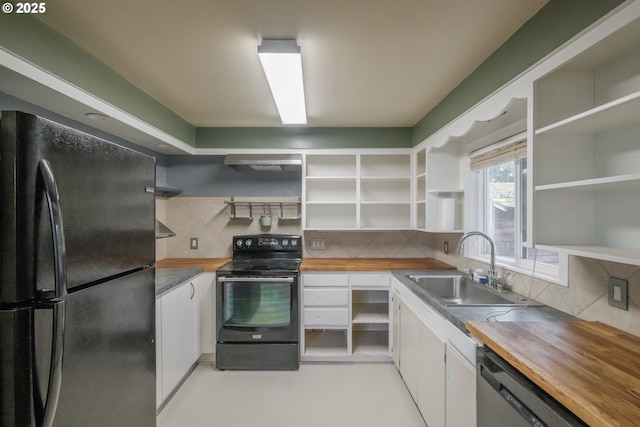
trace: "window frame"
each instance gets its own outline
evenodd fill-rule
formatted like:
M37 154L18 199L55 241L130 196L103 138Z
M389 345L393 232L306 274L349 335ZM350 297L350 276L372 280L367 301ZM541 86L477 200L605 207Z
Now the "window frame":
M526 153L500 163L515 161L516 171L515 187L516 195L516 203L514 215L515 247L514 259L496 255L495 260L496 266L512 271L565 286L568 286L568 254L558 253L558 265L546 264L538 261L534 251L534 259L530 260L523 257L523 249L536 251L531 242L524 241L523 226L529 227L532 222L532 218L527 218L528 225L523 223L523 204L533 199L526 194L522 194L523 188L528 192L532 191L528 177L526 187L522 186L522 180L531 168L530 161L527 161L527 168L523 171L521 159L527 158ZM470 208L471 230L478 230L487 233L487 210L488 200L486 180L486 173L488 165L478 170L470 170L469 181L470 194L467 198ZM465 257L488 264L490 260L488 245L469 242L465 244L464 253ZM492 144L479 151L487 152L515 142L526 140L526 134L523 133L497 143Z

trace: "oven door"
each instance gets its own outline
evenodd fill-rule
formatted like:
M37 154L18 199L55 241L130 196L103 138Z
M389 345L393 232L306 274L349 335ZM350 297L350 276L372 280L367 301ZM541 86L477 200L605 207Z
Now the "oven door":
M217 342L243 343L252 342L298 342L298 279L297 275L282 277L259 276L255 277L239 276L222 276L218 277L217 287L216 334Z

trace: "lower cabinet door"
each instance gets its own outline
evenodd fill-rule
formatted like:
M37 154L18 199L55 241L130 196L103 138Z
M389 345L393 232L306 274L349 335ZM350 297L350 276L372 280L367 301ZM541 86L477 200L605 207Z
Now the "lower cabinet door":
M446 365L446 422L447 427L476 427L476 372L474 367L466 360L451 346L447 346Z
M190 281L161 296L161 306L162 315L161 319L162 377L162 388L163 400L168 397L186 374L194 363L194 350L196 346L193 315L195 290Z
M432 329L420 320L419 326L420 360L418 376L418 396L417 405L429 427L445 427L445 393L442 392L445 388L445 352L446 345Z

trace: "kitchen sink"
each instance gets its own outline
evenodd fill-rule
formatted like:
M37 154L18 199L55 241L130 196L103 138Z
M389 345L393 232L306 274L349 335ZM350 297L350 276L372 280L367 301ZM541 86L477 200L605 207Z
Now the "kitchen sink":
M500 293L483 285L478 284L472 281L465 276L458 274L416 274L407 276L422 289L446 306L519 306L538 305L538 303L511 292Z

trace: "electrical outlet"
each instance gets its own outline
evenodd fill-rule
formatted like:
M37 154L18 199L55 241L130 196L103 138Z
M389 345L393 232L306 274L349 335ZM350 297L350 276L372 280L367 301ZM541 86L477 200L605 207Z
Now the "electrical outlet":
M609 277L608 303L612 306L624 310L628 310L628 283L626 280Z
M190 239L190 249L195 250L199 249L198 248L198 238L193 237L191 238Z
M317 238L315 239L310 239L310 243L312 251L313 250L325 250L326 248L326 240L323 238Z

